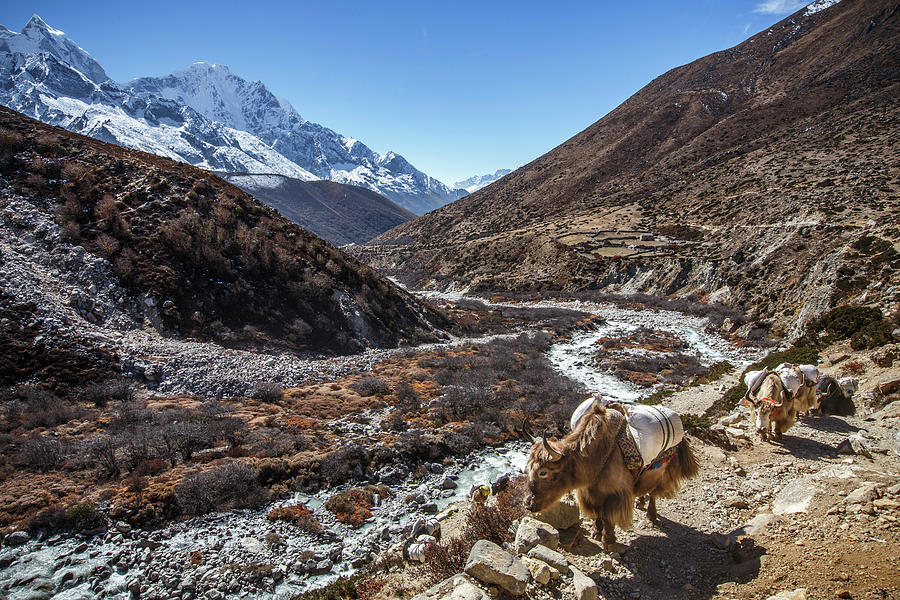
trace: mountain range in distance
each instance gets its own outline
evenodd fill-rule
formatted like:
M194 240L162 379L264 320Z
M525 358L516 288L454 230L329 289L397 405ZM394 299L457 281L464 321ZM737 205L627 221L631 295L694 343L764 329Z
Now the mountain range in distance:
M466 190L467 193L472 193L500 179L513 171L510 169L499 169L492 174L488 174L477 176L473 176L461 181L454 183L454 188Z
M100 64L61 31L53 28L35 14L18 34L0 25L0 104L39 120L99 139L177 160L212 171L239 173L277 174L303 181L326 180L369 188L416 214L422 214L466 195L466 190L451 188L415 168L404 157L394 152L377 154L360 141L303 118L286 100L277 97L260 81L250 82L236 75L225 66L201 62L161 77L142 77L123 84L110 79Z

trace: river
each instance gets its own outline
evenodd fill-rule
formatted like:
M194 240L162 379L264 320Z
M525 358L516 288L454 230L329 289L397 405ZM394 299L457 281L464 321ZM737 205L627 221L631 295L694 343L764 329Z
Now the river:
M0 593L11 600L115 598L131 598L130 588L142 590L142 598L205 598L219 600L226 598L286 598L333 581L402 539L403 528L424 515L425 505L435 503L439 512L454 502L466 499L471 486L493 482L500 474L524 469L527 446L519 442L497 449L488 449L447 466L431 465L429 475L418 480L408 476L403 483L392 486L393 494L373 510L373 518L356 530L337 522L318 497L297 493L259 509L215 513L151 531L133 531L124 524L114 524L107 533L86 539L79 535L62 535L43 540L32 539L18 548L4 548L0 556ZM704 331L704 320L667 311L642 311L582 302L539 302L528 306L567 308L602 316L606 321L592 330L575 332L570 338L551 347L547 356L559 371L585 385L589 391L623 402L634 402L647 393L611 374L597 371L591 367L600 337L619 337L641 326L671 332L688 343L688 351L706 365L723 359L742 365L751 355ZM281 521L273 522L265 517L272 508L304 502L332 534L330 538L313 537ZM327 573L310 575L310 569Z

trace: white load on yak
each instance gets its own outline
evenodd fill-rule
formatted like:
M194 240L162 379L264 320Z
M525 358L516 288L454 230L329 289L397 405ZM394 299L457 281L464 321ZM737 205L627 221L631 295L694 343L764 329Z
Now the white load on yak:
M748 394L755 394L765 377L773 372L778 375L786 392L793 398L802 385L815 385L819 377L819 372L817 367L813 365L794 365L790 363L781 363L772 372L767 369L747 372L744 377L744 382L748 389Z
M680 443L684 436L683 426L679 415L668 407L635 404L624 406L628 428L640 454L645 467L651 464L659 455ZM609 404L607 400L597 397L590 397L579 405L572 414L570 421L570 426L573 431L581 418L590 410L595 402L605 406Z

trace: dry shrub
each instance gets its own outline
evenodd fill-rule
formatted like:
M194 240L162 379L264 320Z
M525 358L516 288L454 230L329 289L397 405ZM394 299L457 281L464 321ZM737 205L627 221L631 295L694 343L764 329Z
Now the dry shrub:
M473 540L486 539L498 544L515 541L510 531L510 527L514 521L521 518L525 513L524 503L525 487L525 477L518 477L510 482L507 488L495 496L495 503L471 503L462 530L464 539Z
M444 540L438 544L434 544L427 550L425 562L418 568L422 573L422 579L427 580L427 587L463 571L470 551L473 544L478 538L471 539L456 537Z
M368 485L368 486L352 488L333 494L324 504L325 508L331 511L340 522L356 527L362 525L364 521L372 516L371 509L374 505L376 494L383 498L387 496L390 490L385 486Z
M865 371L865 366L861 360L851 360L842 365L840 370L841 376L861 376Z
M273 509L268 514L268 519L273 520L284 520L298 527L299 529L308 533L319 533L324 530L323 526L315 517L312 512L302 504L287 506Z
M365 377L353 383L349 387L361 396L366 397L375 395L382 396L390 393L391 389L388 383L381 379L376 377Z
M283 396L283 387L279 384L272 382L260 383L253 388L252 397L263 402L274 404L280 402Z

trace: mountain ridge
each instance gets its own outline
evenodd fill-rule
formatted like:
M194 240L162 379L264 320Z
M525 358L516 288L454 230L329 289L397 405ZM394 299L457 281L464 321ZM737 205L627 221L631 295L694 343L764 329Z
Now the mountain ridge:
M797 334L808 319L835 303L862 297L891 304L895 297L884 293L897 274L861 263L852 246L873 235L879 247L897 247L897 232L889 227L898 187L890 133L897 130L898 58L898 3L845 0L809 14L805 8L732 48L714 53L660 75L608 114L561 145L486 188L377 237L371 252L356 248L357 256L416 287L485 290L597 289L667 295L695 294L751 309L753 314ZM856 273L868 273L871 282L864 284Z
M419 215L460 197L465 192L451 188L421 172L393 151L379 155L357 140L343 136L326 127L303 119L286 100L278 98L259 81L248 82L221 65L198 63L161 77L142 77L122 85L110 80L97 62L61 32L50 27L35 14L20 34L4 28L0 33L0 79L10 82L0 89L0 103L48 123L110 142L132 147L212 170L235 172L274 172L304 180L324 179L366 187L384 195Z

